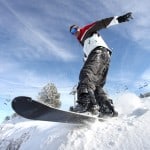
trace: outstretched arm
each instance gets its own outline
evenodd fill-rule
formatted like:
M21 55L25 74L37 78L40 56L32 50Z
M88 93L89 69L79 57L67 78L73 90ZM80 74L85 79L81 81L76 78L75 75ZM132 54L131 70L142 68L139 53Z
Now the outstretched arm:
M132 19L133 19L132 14L130 11L129 13L125 14L126 15L112 17L103 19L95 22L91 24L84 26L86 27L81 28L82 33L80 35L78 38L78 39L82 45L83 45L83 44L85 40L86 39L91 36L91 35L99 30L104 29L102 28L107 28L113 25L114 25L124 22L128 21Z
M92 27L90 32L95 32L101 29L110 27L110 26L118 24L124 22L130 21L132 18L133 20L132 13L130 12L126 14L125 15L112 17L100 20L95 22L95 25Z

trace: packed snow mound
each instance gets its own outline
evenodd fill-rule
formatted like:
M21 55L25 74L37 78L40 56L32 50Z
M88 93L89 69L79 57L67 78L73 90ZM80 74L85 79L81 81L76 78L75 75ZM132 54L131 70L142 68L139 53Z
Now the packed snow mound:
M131 93L127 93L120 96L115 102L120 114L118 118L110 118L103 122L97 122L81 125L76 125L56 123L49 122L35 121L24 119L19 116L15 118L0 125L0 134L1 132L0 141L0 150L6 150L4 149L15 150L28 150L32 149L39 150L150 150L150 132L149 128L150 120L150 110L149 112L150 104L150 99L148 98L140 99L135 95Z

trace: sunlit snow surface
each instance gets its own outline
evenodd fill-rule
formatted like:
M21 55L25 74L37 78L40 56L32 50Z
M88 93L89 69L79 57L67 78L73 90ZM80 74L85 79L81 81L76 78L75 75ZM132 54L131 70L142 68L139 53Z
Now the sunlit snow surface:
M130 93L122 94L115 100L115 105L119 113L119 117L115 118L110 118L103 122L96 122L88 124L82 125L76 125L56 123L49 122L35 121L28 120L20 117L17 117L5 122L0 125L0 150L7 150L5 149L14 150L28 150L32 149L39 150L150 150L150 131L149 127L150 123L150 110L149 112L150 104L150 98L139 99L136 95Z

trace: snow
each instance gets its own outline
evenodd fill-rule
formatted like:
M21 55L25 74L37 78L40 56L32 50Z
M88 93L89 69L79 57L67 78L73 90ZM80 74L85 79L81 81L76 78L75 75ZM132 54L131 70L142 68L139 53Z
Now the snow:
M18 116L8 121L3 122L0 126L0 150L29 150L33 149L38 150L150 150L150 131L149 127L150 121L150 110L149 112L150 104L150 98L145 98L141 99L132 93L124 93L118 97L115 101L115 105L119 112L119 116L116 118L110 118L103 122L98 122L98 121L84 125L78 125L68 124L49 122L36 121L28 120Z

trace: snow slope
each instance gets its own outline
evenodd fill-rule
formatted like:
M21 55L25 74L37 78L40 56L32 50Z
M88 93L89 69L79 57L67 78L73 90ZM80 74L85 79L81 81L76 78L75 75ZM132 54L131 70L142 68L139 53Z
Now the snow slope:
M81 125L74 125L55 123L50 122L34 121L29 120L18 117L12 119L0 125L0 150L46 150L150 150L150 131L149 127L150 123L150 110L149 112L150 104L150 98L139 99L136 95L130 93L126 93L117 98L115 102L120 114L118 118L111 118L104 122L95 122L91 124Z

